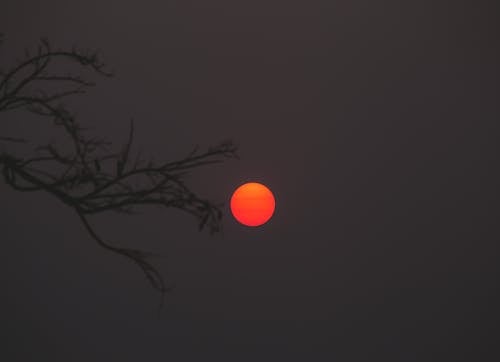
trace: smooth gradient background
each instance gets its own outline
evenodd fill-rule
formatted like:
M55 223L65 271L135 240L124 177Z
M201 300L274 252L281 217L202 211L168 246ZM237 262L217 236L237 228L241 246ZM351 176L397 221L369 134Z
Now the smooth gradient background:
M499 361L499 159L499 21L496 1L283 0L69 1L5 0L0 9L0 31L5 32L5 43L0 52L0 66L10 65L45 35L55 48L76 46L101 50L102 57L117 76L100 80L91 92L70 102L82 123L118 144L126 139L130 117L136 119L136 147L156 159L174 159L189 152L196 143L205 147L230 137L240 146L241 159L193 173L189 184L209 199L226 202L223 234L197 233L195 221L178 212L149 209L134 217L110 214L92 219L102 235L121 245L139 247L166 255L155 262L175 288L158 314L158 297L135 265L96 246L74 214L48 195L15 192L0 182L0 283L0 361ZM259 229L241 227L229 214L231 192L244 181L264 182L276 195L276 213L269 223ZM52 138L51 127L24 113L0 114L0 133L10 136L32 134Z

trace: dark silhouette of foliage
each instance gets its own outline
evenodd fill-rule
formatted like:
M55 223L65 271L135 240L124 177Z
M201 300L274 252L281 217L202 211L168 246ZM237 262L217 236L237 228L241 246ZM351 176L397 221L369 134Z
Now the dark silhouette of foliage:
M75 211L92 238L103 248L128 258L139 266L153 287L163 294L169 289L160 273L148 259L152 255L142 250L125 248L113 245L101 238L89 221L89 216L108 211L131 213L138 207L146 205L156 205L168 208L176 208L191 215L198 220L200 230L206 227L212 234L220 229L222 215L220 206L200 197L184 184L184 178L191 171L203 166L222 162L226 159L236 157L236 146L230 142L225 142L202 151L196 148L184 158L175 161L155 162L143 159L138 155L132 155L131 149L134 136L134 127L131 121L128 139L118 151L109 151L111 144L103 139L90 137L63 101L72 96L84 94L86 90L95 84L82 76L71 73L62 74L51 64L62 61L77 67L80 71L87 70L105 77L111 76L97 54L74 48L70 50L53 50L47 40L43 39L34 54L27 53L19 63L10 69L0 72L0 114L5 117L7 111L24 110L46 119L63 132L69 147L53 143L38 145L29 157L20 157L8 150L9 145L27 142L24 138L0 136L0 166L3 180L15 190L26 192L40 191L47 192Z

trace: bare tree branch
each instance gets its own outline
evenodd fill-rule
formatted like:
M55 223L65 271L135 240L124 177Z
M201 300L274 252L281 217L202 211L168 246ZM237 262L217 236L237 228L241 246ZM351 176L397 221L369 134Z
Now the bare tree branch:
M112 252L126 257L138 265L154 289L164 293L169 289L160 273L148 260L149 254L144 251L124 248L110 244L102 239L89 221L88 216L109 211L132 213L140 206L153 205L166 208L176 208L193 216L198 222L199 229L207 228L211 233L219 231L222 217L220 206L202 198L184 184L185 175L197 168L222 162L229 158L236 158L237 147L231 142L224 142L202 151L197 146L185 157L179 160L156 163L132 154L135 123L131 121L127 140L118 152L109 151L110 143L106 140L90 137L69 109L61 102L70 97L81 94L94 83L86 80L82 75L60 74L50 66L53 62L63 60L103 76L111 76L97 54L74 49L70 51L52 50L47 40L42 40L34 55L27 55L18 65L0 74L0 115L15 109L22 109L42 117L49 117L54 127L61 129L70 146L66 148L53 143L38 145L31 156L20 157L7 150L0 150L0 166L3 180L15 190L26 192L40 191L47 192L75 211L90 236L102 247ZM0 145L26 142L24 138L0 136ZM61 90L50 93L46 91L47 84L53 89L60 86Z

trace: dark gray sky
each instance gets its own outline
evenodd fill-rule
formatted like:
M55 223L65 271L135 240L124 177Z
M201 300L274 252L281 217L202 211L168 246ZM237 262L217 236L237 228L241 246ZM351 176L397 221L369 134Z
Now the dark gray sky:
M118 142L126 138L129 119L135 117L137 143L156 159L173 159L188 152L194 144L209 145L230 137L240 146L241 159L197 173L189 181L205 197L227 202L234 188L248 179L264 182L276 193L277 212L269 224L254 230L237 225L225 208L224 233L213 236L197 232L195 221L180 213L148 210L136 217L109 215L93 220L103 235L123 245L138 246L168 255L157 262L167 279L177 284L160 316L156 313L158 298L135 265L96 246L73 213L48 195L16 193L0 183L0 219L1 237L0 361L497 361L499 336L498 158L499 83L498 11L494 1L413 1L333 0L175 1L127 0L50 1L6 0L0 10L0 30L6 34L0 65L11 64L44 35L57 47L79 46L98 50L117 76L101 80L93 91L73 102L81 122L94 128L96 133ZM24 114L1 114L2 134L16 130L31 131ZM41 133L51 136L48 125Z

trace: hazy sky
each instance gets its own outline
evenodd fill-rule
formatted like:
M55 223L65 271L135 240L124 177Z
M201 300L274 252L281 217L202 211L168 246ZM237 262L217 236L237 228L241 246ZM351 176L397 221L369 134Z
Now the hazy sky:
M143 214L132 217L110 214L92 220L104 236L120 245L139 247L167 255L156 263L167 279L176 285L158 316L158 297L135 265L96 246L72 211L45 194L16 193L0 182L0 238L2 247L0 317L0 361L497 361L500 357L498 187L499 64L498 17L495 1L270 0L62 1L5 0L0 8L0 32L5 32L5 43L0 52L0 66L12 64L45 35L55 47L77 46L99 50L116 77L99 80L97 88L70 103L83 124L94 127L95 133L119 143L126 138L130 117L136 120L137 145L157 160L177 158L197 144L208 146L230 137L239 145L241 159L195 173L189 184L203 196L227 203L233 189L246 180L262 181L274 191L277 203L275 217L261 229L246 228L234 222L226 206L223 232L214 236L197 232L195 220L177 212L145 209ZM50 139L52 130L21 113L1 113L0 134L38 131Z

